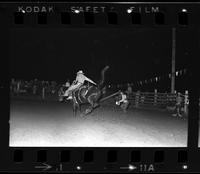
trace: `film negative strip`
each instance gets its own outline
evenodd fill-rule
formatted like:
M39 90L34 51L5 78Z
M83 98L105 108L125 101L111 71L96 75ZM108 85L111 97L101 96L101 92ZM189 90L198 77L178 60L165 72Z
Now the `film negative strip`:
M199 94L199 69L198 64L200 45L200 3L190 2L0 2L1 37L0 89L1 95L0 120L0 171L21 172L99 172L103 173L116 172L200 172L200 162Z

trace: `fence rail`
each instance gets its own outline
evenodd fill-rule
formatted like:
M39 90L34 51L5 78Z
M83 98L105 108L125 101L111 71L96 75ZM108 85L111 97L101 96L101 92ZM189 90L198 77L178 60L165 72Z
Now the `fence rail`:
M128 97L131 102L136 107L150 107L170 109L175 109L176 105L179 104L181 108L182 111L186 114L188 113L188 109L189 101L188 91L185 91L185 94L177 93L160 93L155 90L154 92L133 92L129 94L128 93Z

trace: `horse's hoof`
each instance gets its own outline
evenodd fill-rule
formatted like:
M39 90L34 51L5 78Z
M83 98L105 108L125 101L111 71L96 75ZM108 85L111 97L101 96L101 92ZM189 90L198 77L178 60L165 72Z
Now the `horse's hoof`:
M91 111L91 109L86 109L85 114L86 115L90 113Z

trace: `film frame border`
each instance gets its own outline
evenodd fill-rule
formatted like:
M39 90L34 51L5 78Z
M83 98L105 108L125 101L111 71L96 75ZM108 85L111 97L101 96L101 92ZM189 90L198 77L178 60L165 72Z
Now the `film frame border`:
M27 148L29 147L22 148L18 147L14 148L9 146L8 142L9 134L9 113L7 112L9 109L8 89L9 85L8 78L4 78L9 76L8 61L4 59L7 66L1 66L1 73L3 81L1 88L1 93L3 97L1 101L1 105L4 106L1 113L7 115L7 118L1 116L1 136L3 138L0 144L1 148L1 161L0 170L9 171L41 171L41 170L65 172L73 172L77 171L84 172L129 172L129 170L120 170L120 166L127 167L127 164L135 165L138 169L132 171L138 172L151 172L151 165L152 163L156 173L157 172L171 172L173 167L173 172L191 172L200 171L198 164L200 160L200 152L198 148L198 102L199 92L198 87L192 78L198 77L198 62L196 58L199 54L198 51L200 44L196 36L200 37L198 16L200 7L199 4L189 3L177 3L176 6L169 3L163 4L156 3L160 7L171 10L171 18L173 22L169 24L156 26L157 27L171 27L175 25L175 27L185 27L190 32L188 32L194 40L196 46L192 52L192 63L190 69L190 79L191 99L189 107L190 112L188 122L188 147L184 148L150 148L140 148L136 147L126 148L118 148L114 147L102 148L76 148L64 147L46 148L44 147L40 148L35 147ZM14 26L8 22L12 21L12 15L14 7L18 3L14 3L11 9L7 6L12 12L5 15L5 11L0 8L0 18L4 25L1 24L1 28L2 32L1 37L4 42L0 44L2 48L2 53L6 58L8 55L7 43L8 37L8 28ZM176 11L176 10L182 8L190 9L189 26L176 26L177 22L175 18L172 17ZM60 154L62 150L69 150L72 158L69 162L60 162L59 154ZM92 150L94 154L94 162L83 162L85 150ZM110 2L105 5L109 7L111 5L117 7L118 12L127 7L131 4L121 3L114 3ZM130 155L132 151L139 152L141 158L139 162L131 162L131 158ZM117 161L107 161L107 152L111 150L110 154L117 153ZM127 27L126 19L126 22L115 25L108 25L104 23L103 27ZM164 152L164 160L160 162L155 162L154 155L155 152L162 157ZM136 26L138 27L150 27L155 26L154 23L149 22ZM14 153L18 153L18 157L22 155L22 161L14 162ZM84 25L82 22L69 25L68 27L79 27ZM42 159L40 162L37 162L37 157L38 150ZM102 26L102 22L98 25L94 25L94 29L96 27ZM145 6L146 3L138 3L137 5ZM79 6L85 6L91 3L89 2L87 4L83 3ZM52 27L48 23L45 27ZM150 6L155 3L147 3ZM47 152L47 158L43 157ZM5 17L11 18L7 21ZM63 2L58 5L62 6ZM124 18L123 14L120 19ZM90 26L84 26L85 27L92 27ZM47 2L53 4L53 2ZM161 157L155 157L159 159Z

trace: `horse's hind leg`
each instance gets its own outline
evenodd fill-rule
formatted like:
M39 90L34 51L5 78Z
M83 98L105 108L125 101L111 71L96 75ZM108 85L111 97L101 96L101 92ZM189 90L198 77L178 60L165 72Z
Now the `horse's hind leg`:
M88 101L90 105L85 111L85 115L86 115L92 112L94 108L93 107L94 104L92 98L91 100L91 96L89 96L88 99Z
M81 117L85 115L83 114L81 109L81 105L78 105L78 109Z
M92 112L95 108L99 106L99 104L98 103L93 101L94 100L89 99L91 100L88 100L90 104L90 106L87 110L86 108L86 114L88 114Z
M93 108L91 106L85 110L85 115L86 115L92 112L93 110Z
M93 109L97 108L99 105L100 107L99 103L95 102L92 107L93 107Z

